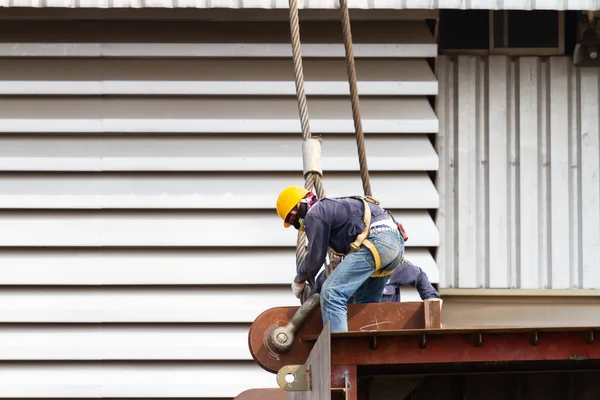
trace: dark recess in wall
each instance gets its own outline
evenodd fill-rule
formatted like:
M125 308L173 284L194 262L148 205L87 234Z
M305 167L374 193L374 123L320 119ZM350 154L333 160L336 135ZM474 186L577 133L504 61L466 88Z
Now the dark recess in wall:
M489 48L489 14L488 10L440 10L440 16L439 37L438 42L440 50L449 49L480 49L484 50Z
M490 19L488 10L440 10L440 20L438 43L440 52L447 50L490 50L490 37L489 33ZM549 48L558 46L558 11L547 10L527 11L509 10L508 15L508 48ZM564 31L565 55L572 55L576 40L576 31L579 11L565 11L564 16ZM503 39L504 13L499 12L494 15L494 41L496 47L504 47Z

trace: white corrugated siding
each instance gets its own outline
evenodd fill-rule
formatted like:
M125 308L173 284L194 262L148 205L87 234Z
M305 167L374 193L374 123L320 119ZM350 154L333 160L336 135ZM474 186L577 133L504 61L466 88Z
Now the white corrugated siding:
M485 57L462 56L457 58L439 57L440 92L437 107L440 120L440 132L437 143L440 159L438 186L440 193L439 227L441 236L438 257L442 287L467 288L600 289L600 166L599 115L600 77L597 69L575 69L569 57L523 57L511 59L503 56Z
M201 36L202 22L189 29L183 23L161 43L136 44L132 37L145 31L128 23L95 30L93 21L78 25L83 32L45 22L42 27L3 24L0 66L0 354L0 397L80 397L144 398L161 397L230 398L249 388L276 387L275 376L262 371L252 360L247 347L247 328L259 313L271 307L298 304L288 288L295 271L295 230L285 230L273 209L277 193L285 184L302 184L301 143L286 22L251 24L226 37L231 25L219 31L213 23ZM373 193L392 209L409 231L407 257L427 271L432 282L438 282L437 267L430 251L439 244L438 231L427 209L438 209L439 197L427 171L437 171L439 159L427 134L437 134L438 120L426 96L438 94L437 80L424 58L437 55L436 43L422 21L382 24L389 34L381 36L366 23L354 23L358 75ZM304 25L307 88L313 133L323 135L324 184L329 196L362 192L342 47L329 32L340 33L339 23ZM417 299L415 291L406 290L404 300ZM39 39L64 43L41 45ZM86 44L64 44L81 40Z
M600 1L596 0L348 0L349 8L358 9L506 9L539 10L549 9L556 10L596 10L600 8ZM274 9L288 8L288 0L146 0L118 0L114 1L98 0L0 0L0 7L28 7L113 8L191 8ZM298 0L299 9L334 9L339 8L339 0Z

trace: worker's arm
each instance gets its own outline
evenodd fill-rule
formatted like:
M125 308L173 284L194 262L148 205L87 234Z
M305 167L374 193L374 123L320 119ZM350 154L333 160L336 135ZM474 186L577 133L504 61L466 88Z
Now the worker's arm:
M416 288L422 300L441 297L440 295L430 282L425 272L420 267L416 266L408 261L404 260L402 264L398 266L390 278L390 282L387 284L395 287L406 286L410 285Z
M300 283L309 280L313 280L315 276L324 263L327 253L329 242L330 228L330 224L317 213L307 213L305 220L305 232L308 240L307 255L296 276L293 282Z

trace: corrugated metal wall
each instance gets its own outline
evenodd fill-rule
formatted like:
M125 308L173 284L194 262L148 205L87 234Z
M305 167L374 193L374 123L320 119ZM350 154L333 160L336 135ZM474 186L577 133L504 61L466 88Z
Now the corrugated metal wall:
M144 398L161 397L230 398L251 387L276 387L275 376L262 371L253 362L247 348L247 329L255 317L269 307L298 304L289 287L295 271L295 230L284 230L273 208L278 191L289 183L302 184L301 138L296 105L287 22L246 24L121 22L16 22L3 22L0 49L0 206L0 397L79 397ZM438 132L438 120L426 96L437 94L437 80L424 58L436 56L437 46L423 21L397 23L353 23L360 93L373 191L404 222L409 234L407 256L427 271L432 282L438 282L437 267L429 250L438 246L438 231L427 209L437 209L439 196L427 172L438 169L438 156L426 134ZM314 134L322 134L326 192L334 196L361 191L339 22L302 25L309 109Z
M440 158L440 170L437 184L440 194L440 208L437 222L441 237L437 260L441 271L441 286L451 288L526 288L539 289L600 288L600 173L599 108L600 82L598 69L575 69L569 57L538 58L534 57L509 58L502 56L485 57L463 56L452 58L445 56L438 59L440 92L437 107L441 127L437 145Z

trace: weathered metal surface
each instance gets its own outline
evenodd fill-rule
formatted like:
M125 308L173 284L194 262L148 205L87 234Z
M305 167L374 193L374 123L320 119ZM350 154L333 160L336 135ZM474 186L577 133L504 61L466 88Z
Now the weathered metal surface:
M565 327L600 326L600 291L589 291L585 294L578 290L571 290L571 295L565 296L564 290L561 296L554 297L555 290L548 290L530 295L519 295L509 289L492 291L491 295L486 290L475 290L477 295L454 295L452 289L449 294L442 290L443 304L443 327L455 329L476 328L508 328Z
M267 310L258 316L250 327L248 336L250 352L257 363L266 370L272 372L278 371L283 365L304 363L310 353L315 340L323 329L322 318L320 308L315 309L308 317L302 327L298 329L292 347L289 352L279 354L276 350L270 347L268 338L273 330L288 323L294 316L299 307L278 307ZM368 332L383 330L421 329L425 328L425 317L424 304L420 302L405 302L401 303L388 303L348 305L348 325L349 331Z
M533 10L597 10L600 6L600 2L596 0L512 0L508 1L488 0L467 1L463 0L350 0L348 4L349 8L374 10L383 9L438 9L442 8L457 9L493 9L497 10L506 9ZM103 0L91 0L83 2L76 0L50 0L43 2L34 2L27 0L0 0L0 7L29 7L106 8L163 8L167 9L180 8L217 9L221 8L240 9L288 9L288 0L241 0L233 2L229 0L165 0L161 2L154 0L117 0L110 2ZM302 0L298 2L299 9L313 9L334 10L339 7L339 3L333 0Z
M295 391L290 393L290 400L327 400L331 399L331 347L330 324L327 323L321 333L305 364L309 371L310 375L310 390L300 391Z
M289 400L289 393L281 389L273 389L269 388L267 389L252 389L244 391L234 398L234 400Z
M446 364L477 362L543 361L578 360L600 360L600 343L594 339L593 331L600 331L600 327L584 329L542 329L536 330L526 329L484 330L411 330L374 332L370 333L360 332L332 333L332 364L378 365L414 365L435 363ZM377 335L377 346L373 348L372 344L374 335Z
M425 328L427 329L442 328L441 314L442 306L442 301L436 300L424 300L424 306Z
M599 68L574 68L572 57L552 57L460 56L456 58L441 56L438 60L439 93L437 103L440 131L436 141L440 162L437 186L440 194L440 210L437 221L441 238L437 259L440 270L440 281L443 288L565 289L600 289L600 182L598 178L600 173Z
M296 391L311 391L310 365L302 364L304 365L285 365L277 372L277 382L280 387L287 392ZM292 379L288 380L288 376L292 376Z
M331 387L334 394L339 391L343 391L343 398L346 400L358 400L358 392L357 381L358 379L357 366L342 366L336 365L331 367Z

